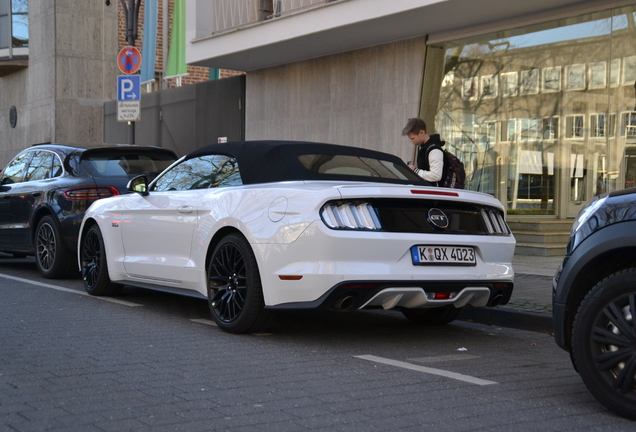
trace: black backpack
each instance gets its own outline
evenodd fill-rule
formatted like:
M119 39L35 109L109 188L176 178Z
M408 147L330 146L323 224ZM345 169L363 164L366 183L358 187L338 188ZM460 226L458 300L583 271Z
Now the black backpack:
M425 157L428 158L428 153L434 149L438 149L443 152L444 160L444 165L442 173L442 177L438 183L439 187L453 188L460 189L464 189L466 176L464 165L455 155L441 148L439 145L435 144L427 149Z
M455 155L443 149L444 159L444 167L442 177L439 183L440 187L454 188L459 189L464 189L466 176L464 165Z

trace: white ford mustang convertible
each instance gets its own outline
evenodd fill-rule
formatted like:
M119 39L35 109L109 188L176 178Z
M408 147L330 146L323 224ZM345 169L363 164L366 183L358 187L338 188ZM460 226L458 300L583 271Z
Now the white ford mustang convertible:
M264 328L276 309L327 308L345 310L381 308L400 310L408 319L419 323L438 324L452 322L465 307L482 307L508 303L513 287L512 258L516 242L506 223L504 208L493 196L470 191L428 187L398 157L371 150L320 143L257 141L210 145L186 155L164 171L150 185L144 176L133 178L128 186L129 194L98 200L86 212L80 232L78 256L86 290L93 295L117 295L125 284L207 298L213 318L221 329L233 333L254 332Z

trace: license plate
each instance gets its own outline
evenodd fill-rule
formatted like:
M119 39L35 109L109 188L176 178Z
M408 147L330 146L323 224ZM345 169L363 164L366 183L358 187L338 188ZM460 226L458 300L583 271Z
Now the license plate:
M416 245L411 247L411 254L413 265L463 265L472 266L476 265L476 259L475 252L473 247L459 246L440 246Z

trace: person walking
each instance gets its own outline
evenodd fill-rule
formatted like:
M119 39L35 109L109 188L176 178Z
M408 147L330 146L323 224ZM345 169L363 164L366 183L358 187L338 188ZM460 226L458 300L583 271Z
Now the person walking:
M439 134L427 135L426 124L421 118L410 118L402 131L402 135L408 137L412 144L419 147L417 162L417 166L409 164L409 167L420 177L430 185L434 186L438 186L443 174L444 168L444 155L442 149L446 142L440 139Z

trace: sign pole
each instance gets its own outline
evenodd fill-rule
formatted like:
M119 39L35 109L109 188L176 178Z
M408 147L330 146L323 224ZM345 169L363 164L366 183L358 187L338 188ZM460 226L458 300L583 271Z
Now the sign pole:
M136 0L129 0L128 5L126 17L127 25L127 41L129 46L135 46L135 42L137 30L136 25L137 24L138 10L135 6ZM128 144L135 144L135 121L128 121Z
M137 30L138 24L138 16L142 0L128 0L127 5L125 0L119 0L123 10L126 24L126 39L129 47L135 47L135 41L138 36ZM128 144L135 144L135 121L129 121L128 134ZM121 64L118 58L118 63L123 73L134 73L121 68ZM110 5L110 0L105 0L106 7Z

